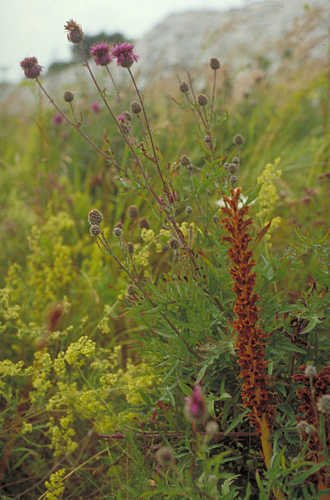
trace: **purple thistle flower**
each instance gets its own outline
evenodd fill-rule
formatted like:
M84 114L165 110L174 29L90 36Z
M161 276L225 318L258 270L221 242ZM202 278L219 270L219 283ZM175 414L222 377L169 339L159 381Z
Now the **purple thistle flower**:
M64 120L63 116L59 113L57 113L53 115L52 120L52 121L54 125L58 125L62 123Z
M138 62L141 56L134 54L134 45L127 42L122 42L124 43L119 43L114 46L112 50L112 56L117 59L117 65L122 67L129 68L134 62Z
M97 113L101 111L101 107L99 103L97 102L93 102L91 105L91 109L93 113Z
M125 116L122 112L122 114L118 115L117 120L121 122L125 122Z
M90 49L90 55L94 58L96 65L105 66L112 62L113 58L110 53L110 47L108 43L106 42L100 42L102 43L94 44Z
M185 401L185 408L184 406L185 414L187 419L196 423L200 423L206 418L207 414L207 409L205 400L204 395L200 386L196 385L194 387L192 396L186 398Z
M26 77L32 79L37 78L40 74L42 70L42 66L39 65L36 57L32 56L33 57L27 57L23 59L20 63L21 68L24 70L24 73Z

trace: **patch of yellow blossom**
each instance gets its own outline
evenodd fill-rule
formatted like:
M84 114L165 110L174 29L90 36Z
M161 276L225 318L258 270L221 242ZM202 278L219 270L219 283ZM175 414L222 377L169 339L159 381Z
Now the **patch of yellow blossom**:
M62 494L65 488L64 484L62 479L65 473L65 469L59 469L59 470L52 474L51 474L50 478L50 482L46 481L45 485L48 491L47 492L45 496L46 500L58 500L62 498Z
M142 228L141 232L141 236L142 240L148 243L152 242L154 240L155 236L155 234L153 230L151 229Z
M51 417L48 423L48 429L46 433L50 438L51 441L50 446L54 451L54 457L58 457L63 453L68 454L72 453L77 447L79 444L72 439L76 434L74 430L70 425L73 421L73 415L68 413L65 417L60 419L60 425L56 425L53 417Z
M73 365L77 367L81 367L85 363L86 359L94 355L95 354L96 346L95 342L91 341L87 336L82 336L78 341L69 345L65 354L65 359L69 365Z
M258 200L260 208L259 212L257 214L261 224L264 228L271 220L271 224L270 228L264 237L264 241L268 241L268 245L270 245L269 241L272 233L281 223L281 217L276 217L272 218L272 214L275 206L279 198L275 184L275 181L281 177L282 171L277 169L277 168L282 159L279 158L275 159L274 164L267 164L261 175L258 177L257 181L262 184L262 186L258 196Z
M14 363L11 361L7 359L8 360L1 361L0 364L0 375L4 375L13 376L17 375L22 374L22 369L24 365L24 361L20 361L16 363Z
M111 314L113 307L112 307L107 304L104 307L104 314L97 326L101 333L105 335L111 332L109 325L110 314Z
M23 433L21 434L32 433L33 429L33 428L32 424L25 421L24 421L22 425L21 431Z

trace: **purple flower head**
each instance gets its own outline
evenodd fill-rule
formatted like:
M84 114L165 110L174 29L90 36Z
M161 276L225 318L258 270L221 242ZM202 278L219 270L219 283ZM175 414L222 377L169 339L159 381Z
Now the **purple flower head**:
M99 103L97 102L93 102L91 105L91 109L93 113L97 113L101 111L101 107Z
M54 125L58 125L62 123L64 120L63 116L59 113L57 113L53 115L52 121Z
M122 112L122 114L118 115L117 120L123 123L125 122L125 116Z
M134 45L127 42L122 42L124 43L119 43L114 46L112 50L112 56L117 59L117 65L122 67L129 68L134 62L138 62L141 56L134 54Z
M42 66L39 65L36 57L32 56L33 57L27 57L23 59L20 63L21 68L24 70L24 73L26 77L32 79L37 78L40 74L42 70Z
M185 414L187 419L196 423L200 423L206 418L207 414L207 409L205 400L204 395L202 391L200 386L196 385L194 387L192 396L186 398L185 401L185 408L184 406Z
M113 59L110 53L110 47L108 43L106 42L101 42L103 43L94 44L90 49L90 55L94 58L96 65L105 66L112 62Z

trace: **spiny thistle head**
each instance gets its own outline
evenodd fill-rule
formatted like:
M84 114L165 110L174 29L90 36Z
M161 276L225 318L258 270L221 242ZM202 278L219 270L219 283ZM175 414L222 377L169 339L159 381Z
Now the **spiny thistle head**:
M228 165L228 172L233 175L238 171L238 168L236 164L232 163Z
M180 247L180 243L178 239L176 238L171 238L169 241L168 246L169 244L169 246L172 250L176 250Z
M186 155L182 155L180 159L180 164L183 166L189 166L187 165L191 164L191 159Z
M206 135L204 138L204 142L207 144L211 142L211 138L210 135Z
M74 94L70 91L65 91L63 95L63 98L65 102L72 102L74 99Z
M144 228L148 230L149 228L150 230L150 225L149 221L145 218L141 218L139 222L139 225L140 229L144 229Z
M129 122L132 120L132 116L130 112L126 111L125 110L124 115L125 119Z
M239 158L235 156L234 158L233 156L232 163L233 163L237 165L240 163Z
M317 372L316 368L312 365L310 365L305 368L305 375L309 377L310 378L314 378L312 377L316 376Z
M330 394L325 394L318 399L317 403L317 407L319 411L327 415L330 415Z
M174 459L174 455L172 449L168 447L162 447L157 450L155 457L156 459L159 464L164 466L168 466L172 463Z
M90 228L90 234L92 237L96 237L98 235L102 232L100 225L96 224L92 224Z
M234 175L233 174L230 178L230 182L233 186L234 185L238 182L238 177Z
M186 214L191 215L193 212L193 208L191 206L187 206L185 210Z
M187 83L184 81L179 84L179 88L182 93L187 93L189 91L189 87Z
M133 101L132 103L131 101L130 107L131 111L133 114L137 114L141 113L142 108L139 102L135 101Z
M99 225L103 220L103 216L101 212L97 209L93 209L89 212L88 216L88 220L89 224L94 225Z
M194 387L192 396L185 398L185 405L184 410L186 418L191 421L197 423L201 423L206 418L207 414L207 408L205 400L204 395L200 386L196 385Z
M134 45L127 42L122 42L124 43L119 43L114 46L112 50L112 56L117 59L117 65L126 68L130 68L134 62L138 62L141 57L134 53Z
M23 59L20 63L20 65L24 72L26 78L34 79L35 78L39 77L42 70L42 66L39 65L36 57L32 56L33 57L27 57Z
M128 210L127 214L130 219L136 219L138 217L139 213L139 211L136 205L131 205L128 209Z
M115 237L119 237L121 236L123 231L122 230L120 227L115 227L113 231L113 233Z
M90 49L90 53L91 57L93 57L96 65L102 66L106 66L112 62L113 58L110 52L110 47L108 43L106 42L101 42L103 43L98 43L93 45Z
M193 172L194 170L194 166L191 162L190 164L188 164L186 168L187 168L188 172Z
M67 31L67 37L70 42L76 44L80 44L82 43L84 38L84 34L82 28L72 19L67 22L67 23L64 27L65 31Z
M203 94L199 94L197 97L197 101L200 106L205 107L207 105L208 101L208 100L207 96Z
M239 146L243 144L244 140L244 139L241 134L236 134L234 138L233 137L233 142L234 144Z
M206 425L205 429L207 434L212 435L212 436L218 432L219 430L219 426L217 422L213 420L210 420Z
M216 58L211 58L210 61L210 65L211 69L216 70L220 68L220 61Z
M134 251L134 244L132 242L128 242L127 247L129 255L130 253L131 255Z

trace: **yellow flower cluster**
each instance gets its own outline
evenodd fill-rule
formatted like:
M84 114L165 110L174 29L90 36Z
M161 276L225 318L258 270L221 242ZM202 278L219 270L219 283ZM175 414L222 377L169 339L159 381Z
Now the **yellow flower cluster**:
M271 226L264 238L266 241L270 239L272 232L281 224L281 218L279 217L272 218L272 214L275 206L279 198L276 187L275 182L277 180L281 177L282 171L277 169L277 168L282 159L278 158L274 161L274 164L268 163L260 176L259 176L257 180L262 186L258 196L258 200L260 209L257 215L263 227L267 225L271 219Z
M95 342L89 340L87 336L82 336L77 342L70 344L66 352L64 357L68 364L73 365L77 367L81 367L85 363L86 359L94 355L95 354L96 346Z
M16 363L14 363L11 361L7 359L8 360L1 361L0 364L0 375L6 376L4 375L13 376L21 374L22 374L22 369L24 365L24 361L20 361Z
M48 429L47 434L50 438L51 441L50 446L54 451L54 457L58 457L63 453L68 454L72 453L77 447L79 444L72 439L76 434L73 428L69 425L73 423L73 418L72 414L68 413L65 417L60 419L60 425L56 425L53 417L51 417L48 423Z
M63 497L62 496L65 487L62 479L65 473L65 469L59 469L59 470L52 474L51 474L50 478L50 482L46 481L45 485L48 491L47 490L46 497L45 495L46 500L58 500Z

